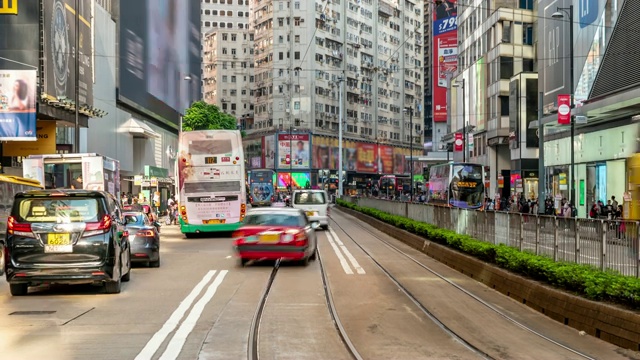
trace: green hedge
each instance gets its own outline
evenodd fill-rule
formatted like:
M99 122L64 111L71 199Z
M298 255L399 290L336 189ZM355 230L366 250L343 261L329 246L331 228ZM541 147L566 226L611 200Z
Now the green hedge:
M394 215L372 208L363 207L338 199L338 205L366 214L394 226L473 256L481 260L495 264L502 268L580 295L592 300L612 302L640 309L640 279L621 275L613 271L602 271L590 266L564 262L556 262L552 259L527 252L522 252L517 249L504 245L495 245L474 239L470 236L457 234L453 231L439 228L433 225Z

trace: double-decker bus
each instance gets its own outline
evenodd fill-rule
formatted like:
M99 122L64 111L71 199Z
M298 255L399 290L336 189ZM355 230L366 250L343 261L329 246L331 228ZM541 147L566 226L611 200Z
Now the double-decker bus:
M378 186L380 196L389 196L400 195L403 193L409 193L411 190L411 178L408 176L385 175L380 178Z
M249 198L252 206L269 206L276 201L275 189L274 188L275 171L270 169L251 169L249 176L249 192L250 190Z
M483 207L484 201L484 165L468 163L458 163L450 162L448 163L431 166L429 172L429 185L427 202L431 204L462 208L475 209L479 209Z
M182 233L189 237L195 233L220 232L234 231L238 228L246 213L246 197L245 166L241 134L239 130L203 130L203 131L180 132L178 163L179 219Z

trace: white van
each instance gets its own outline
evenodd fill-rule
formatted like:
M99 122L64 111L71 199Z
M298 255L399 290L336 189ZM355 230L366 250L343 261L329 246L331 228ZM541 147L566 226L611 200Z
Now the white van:
M311 222L318 222L323 229L328 229L329 225L329 198L327 192L324 190L295 190L293 193L293 197L291 205L294 208L300 209L306 212L307 216Z

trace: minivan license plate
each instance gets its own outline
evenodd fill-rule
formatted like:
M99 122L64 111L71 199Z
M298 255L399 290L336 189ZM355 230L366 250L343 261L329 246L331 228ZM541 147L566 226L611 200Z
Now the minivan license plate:
M316 214L316 212L314 211L307 211L306 214L308 216L315 216Z
M73 252L70 234L48 234L45 246L45 253L69 253Z

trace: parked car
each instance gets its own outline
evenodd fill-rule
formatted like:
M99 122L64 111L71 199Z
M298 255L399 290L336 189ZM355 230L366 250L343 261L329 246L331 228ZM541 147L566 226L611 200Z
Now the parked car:
M47 283L79 284L88 283L104 286L106 293L119 293L121 289L121 281L130 281L131 259L131 251L121 211L117 200L109 193L102 191L76 190L34 190L15 195L14 203L7 224L5 275L10 287L11 294L15 296L26 295L29 287Z
M243 267L249 260L275 260L279 259L300 261L305 265L316 258L317 250L317 240L315 229L320 225L316 222L311 223L303 211L290 208L271 208L263 208L251 209L245 217L241 226L234 233L234 246Z
M160 267L160 236L156 226L152 223L144 213L140 212L125 212L123 215L126 228L129 232L129 241L131 246L132 262L137 263L144 263L151 267Z
M309 218L310 221L317 221L323 229L327 230L329 227L329 198L327 192L324 190L295 190L293 193L291 206L294 208L303 210Z

